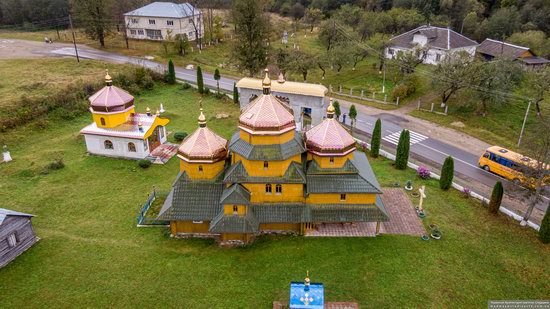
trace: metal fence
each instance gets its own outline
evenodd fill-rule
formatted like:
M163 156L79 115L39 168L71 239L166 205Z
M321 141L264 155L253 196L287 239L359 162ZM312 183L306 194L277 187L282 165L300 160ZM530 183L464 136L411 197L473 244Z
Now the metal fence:
M150 218L146 217L147 213L151 206L158 197L165 197L169 194L162 192L158 192L154 188L148 197L147 200L141 209L139 214L137 217L137 226L164 226L169 224L169 221L161 220L154 218Z

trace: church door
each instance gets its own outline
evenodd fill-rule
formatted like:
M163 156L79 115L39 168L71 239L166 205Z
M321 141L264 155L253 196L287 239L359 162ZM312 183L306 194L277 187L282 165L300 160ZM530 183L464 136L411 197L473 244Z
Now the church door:
M150 137L148 138L150 151L151 152L157 147L160 145L159 129L160 131L161 127L159 126L157 126L154 130Z

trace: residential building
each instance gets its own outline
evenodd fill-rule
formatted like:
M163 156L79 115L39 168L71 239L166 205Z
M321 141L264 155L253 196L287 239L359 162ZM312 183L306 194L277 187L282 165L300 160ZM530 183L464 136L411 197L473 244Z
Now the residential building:
M532 68L538 68L549 64L550 60L542 57L538 57L530 48L487 38L480 45L477 50L478 54L485 60L490 61L496 58L507 58L522 63L525 67Z
M464 52L474 57L478 43L448 28L437 27L428 25L424 25L391 38L388 46L385 50L385 57L388 59L395 59L399 53L407 53L417 51L425 64L438 64L450 54L460 52Z
M334 118L335 111L331 100L325 119L303 134L296 131L296 123L291 106L271 93L272 84L267 72L262 82L263 92L243 109L239 118L238 129L229 142L208 128L202 109L198 120L199 128L183 141L178 151L180 162L180 171L157 219L169 221L172 236L203 236L214 237L225 243L249 243L256 235L264 233L291 233L302 234L315 229L318 223L339 223L376 222L378 231L381 222L389 219L380 197L381 189L364 153L356 150L354 137Z
M133 39L164 40L170 38L174 38L178 35L186 35L189 40L192 41L204 36L203 20L201 11L188 3L177 4L169 2L154 2L145 6L124 14L126 26L127 36Z
M33 215L10 210L2 208L0 208L0 268L5 266L33 245L38 239L35 234L31 221Z
M161 117L159 111L153 115L148 107L146 114L135 113L134 97L127 92L113 85L112 78L107 72L105 79L106 86L93 95L89 99L93 122L81 130L80 134L84 135L87 151L91 154L131 159L145 159L157 147L166 142L166 131L165 127L169 120Z

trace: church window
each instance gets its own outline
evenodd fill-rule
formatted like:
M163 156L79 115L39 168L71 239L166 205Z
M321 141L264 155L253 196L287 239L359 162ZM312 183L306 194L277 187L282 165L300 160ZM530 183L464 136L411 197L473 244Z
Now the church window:
M272 188L271 184L266 184L265 189L266 194L271 194L272 192Z
M238 213L238 206L234 205L233 208L233 213L236 214Z
M282 186L281 184L277 184L276 187L276 194L278 194L278 195L282 194Z
M100 120L102 126L105 126L106 125L105 118L101 117Z
M341 194L340 196L340 200L343 201L347 200L346 199L346 194Z
M128 151L131 152L136 152L136 147L134 143L130 142L129 144L128 142Z
M198 166L198 171L202 173L203 171L203 166L201 165Z
M263 164L264 169L268 169L269 166L269 162L268 161L264 161Z
M329 159L329 163L332 164L334 164L334 157L330 157Z
M105 149L114 149L114 147L112 141L108 140L106 140L105 139L104 144Z

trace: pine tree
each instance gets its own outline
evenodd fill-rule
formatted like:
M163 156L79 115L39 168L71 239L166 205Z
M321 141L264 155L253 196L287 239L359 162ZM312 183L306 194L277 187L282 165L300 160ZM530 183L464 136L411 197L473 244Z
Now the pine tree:
M542 242L546 244L550 243L550 206L549 204L549 209L544 216L540 226L539 233L539 238Z
M400 135L399 141L397 147L395 165L396 169L398 169L403 170L407 168L408 158L409 158L410 138L409 131L407 130L403 130Z
M374 127L371 139L371 143L370 156L376 159L379 155L380 146L381 142L381 121L382 120L378 119L377 120Z
M240 104L239 99L239 95L238 90L236 84L237 83L234 83L233 92L233 102L236 104Z
M219 81L221 78L220 72L219 71L217 67L216 70L215 70L213 78L216 80L217 84L217 93L221 92L220 91L219 85Z
M495 214L497 214L501 204L503 197L504 190L502 184L499 180L494 186L491 196L488 209L490 213Z
M440 188L443 190L448 190L452 185L453 180L454 176L454 162L453 158L450 156L446 158L442 167L440 181L439 179Z
M200 66L198 66L197 69L197 88L199 93L202 94L204 91L204 87L202 71Z
M170 58L168 65L168 71L167 82L170 84L175 84L176 80L176 77L174 65L172 60Z

